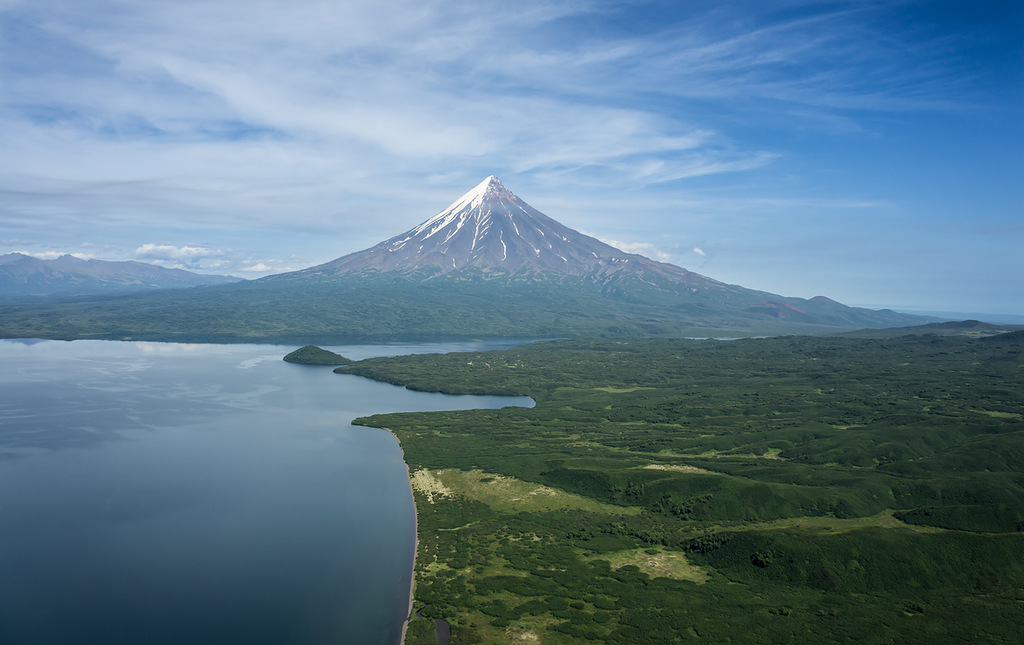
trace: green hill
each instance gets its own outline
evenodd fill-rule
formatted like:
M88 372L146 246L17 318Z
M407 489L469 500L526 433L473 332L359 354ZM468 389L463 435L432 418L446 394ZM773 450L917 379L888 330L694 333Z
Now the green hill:
M284 361L298 364L338 366L353 363L350 359L333 352L329 351L313 345L306 345L287 354L283 359Z

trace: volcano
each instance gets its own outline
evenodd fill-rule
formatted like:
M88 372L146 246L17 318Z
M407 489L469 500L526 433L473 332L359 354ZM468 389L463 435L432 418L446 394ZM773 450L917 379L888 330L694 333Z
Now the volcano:
M349 342L454 338L649 335L752 335L790 333L825 333L852 329L920 325L936 319L849 307L825 297L793 298L727 284L676 266L625 252L572 229L537 211L491 175L442 211L417 226L372 247L311 268L237 284L92 300L10 307L0 313L0 337L93 338L211 341Z
M674 265L655 261L640 255L627 253L568 227L535 209L505 187L498 178L492 175L433 217L413 228L367 249L309 269L282 276L286 279L322 278L385 273L428 279L471 275L486 280L531 277L535 280L557 280L564 277L581 278L627 297L629 293L614 286L628 279L647 292L653 287L667 294L681 295L683 291L716 290L720 296L729 291L742 292L722 283Z
M503 186L498 177L490 176L438 214L414 228L366 250L352 254L313 269L340 274L364 270L411 272L425 269L442 274L466 268L476 268L508 274L520 272L551 272L570 275L589 275L613 270L631 261L653 263L642 256L628 254L565 226L535 209Z

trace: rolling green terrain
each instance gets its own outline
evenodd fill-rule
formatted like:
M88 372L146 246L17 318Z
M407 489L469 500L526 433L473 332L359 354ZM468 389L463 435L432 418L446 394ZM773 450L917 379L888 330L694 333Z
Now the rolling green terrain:
M928 335L883 339L793 337L715 341L621 339L553 341L497 352L368 359L336 370L432 391L530 395L536 408L377 415L356 422L390 429L400 438L409 465L419 519L415 598L422 612L451 622L454 643L862 642L866 643L1021 642L1024 609L1024 337L1013 333L980 338ZM434 622L414 617L407 643L434 643Z
M235 284L115 296L3 300L0 307L0 338L98 339L185 342L249 342L339 344L370 342L488 338L541 338L585 336L746 336L788 333L819 334L860 328L919 324L929 319L890 312L846 307L830 301L795 301L809 313L799 316L795 310L753 305L772 295L738 288L708 295L697 288L679 293L625 279L599 284L588 278L553 274L492 275L471 269L441 277L425 271L406 274L370 272L337 276L309 275L310 270Z

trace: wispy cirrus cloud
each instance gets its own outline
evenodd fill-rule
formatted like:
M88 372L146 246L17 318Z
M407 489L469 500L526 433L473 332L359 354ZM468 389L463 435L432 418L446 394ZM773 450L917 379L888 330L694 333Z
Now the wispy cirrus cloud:
M1012 73L1020 49L1012 3L956 8L957 3L791 0L780 2L646 2L525 0L513 4L399 0L324 2L317 0L92 0L81 2L0 0L0 238L34 241L9 248L70 248L83 238L131 257L143 245L231 249L220 256L152 257L153 261L252 274L277 267L309 266L367 246L421 221L489 174L498 174L532 204L558 207L549 213L616 239L670 240L663 248L714 249L714 263L726 262L742 235L767 243L766 231L820 230L850 207L864 213L914 213L919 227L936 209L929 195L958 189L961 195L1000 195L995 213L1021 202L983 184L1012 164ZM982 105L1001 118L978 125L987 135L946 148L934 143L950 133L949 115L971 115ZM961 164L913 188L892 169ZM983 123L964 116L956 123Z
M194 141L220 142L234 137L294 141L335 141L369 162L399 159L456 159L498 154L521 172L563 164L582 166L607 163L631 155L658 155L686 150L698 159L712 132L674 117L585 95L555 91L568 67L605 77L603 90L613 95L622 79L610 73L608 57L582 55L581 62L552 72L524 66L517 71L500 61L550 46L555 21L595 10L591 3L528 3L526 11L488 8L467 9L456 3L385 3L326 11L321 3L177 3L156 2L143 5L111 1L95 3L42 22L39 8L33 28L89 64L72 77L49 67L36 78L18 77L12 88L23 104L43 106L22 114L37 127L67 128L95 138L95 145L128 139L187 146ZM512 26L538 30L537 37L521 40L501 36ZM733 171L716 159L703 172ZM500 41L500 49L483 45Z
M823 121L844 109L898 109L901 101L935 103L954 80L937 65L921 65L922 54L885 40L854 18L864 10L841 7L787 18L749 4L740 21L727 9L699 11L632 36L605 26L591 33L573 31L573 20L597 17L611 23L629 8L612 3L531 1L511 7L457 3L382 2L329 5L318 2L132 2L109 0L62 7L59 18L45 1L9 7L16 59L42 58L36 74L13 74L7 114L43 136L59 137L72 162L87 156L125 159L122 167L150 169L150 176L250 176L252 164L233 165L262 145L270 172L297 160L315 181L325 181L327 172L375 177L438 163L480 166L487 162L520 173L552 171L590 173L599 168L634 182L659 182L762 168L778 156L775 151L739 146L701 111L679 100L731 101L730 111L756 100L760 111L816 110ZM205 163L202 158L209 147L221 147L231 158ZM44 176L50 158L24 169ZM32 138L13 136L10 145L32 146ZM148 146L171 152L164 160L148 153ZM76 60L71 74L55 58ZM43 39L45 49L28 43Z

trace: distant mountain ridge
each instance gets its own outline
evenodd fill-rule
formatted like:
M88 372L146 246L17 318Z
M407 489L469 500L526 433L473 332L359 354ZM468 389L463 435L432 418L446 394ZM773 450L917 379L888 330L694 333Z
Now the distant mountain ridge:
M961 336L975 338L989 338L1013 334L1019 337L1024 331L1024 325L998 324L983 322L976 320L965 320L961 321L951 321L906 327L875 329L863 329L841 334L847 337L872 338L895 338L910 335Z
M45 260L19 253L0 255L0 295L35 296L62 296L113 293L157 289L180 288L238 282L242 279L226 276L199 274L179 269L171 269L135 261L107 261L94 259L84 260L69 254L50 260Z
M293 342L301 344L341 344L349 342L513 337L536 338L584 336L735 336L821 333L925 324L939 319L845 306L826 297L794 298L727 284L674 265L627 253L565 226L531 207L492 175L437 214L407 231L368 248L313 267L241 283L86 300L78 297L72 304L21 305L0 310L0 337L103 338L229 342Z

